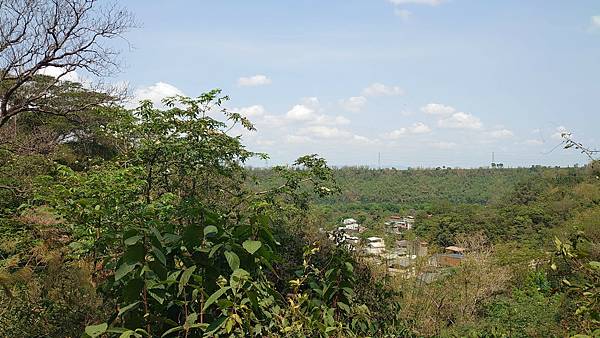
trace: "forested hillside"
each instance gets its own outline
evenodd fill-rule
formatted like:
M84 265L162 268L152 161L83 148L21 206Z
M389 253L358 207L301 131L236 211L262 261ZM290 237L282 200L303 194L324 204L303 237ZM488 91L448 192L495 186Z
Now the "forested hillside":
M327 204L341 203L346 204L359 203L364 205L369 203L396 205L400 204L405 208L422 208L442 200L452 203L461 203L484 204L508 193L514 185L521 181L538 178L542 175L543 170L539 168L521 169L421 169L406 170L357 168L345 167L335 170L334 176L342 190L340 194L319 200L320 203ZM254 169L252 173L264 183L268 181L273 172L263 169Z

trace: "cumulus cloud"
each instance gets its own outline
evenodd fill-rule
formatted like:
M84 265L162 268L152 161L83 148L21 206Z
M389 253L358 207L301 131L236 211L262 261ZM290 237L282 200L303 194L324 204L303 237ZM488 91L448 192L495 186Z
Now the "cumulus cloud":
M315 110L307 106L302 104L299 104L294 106L286 113L286 117L291 120L300 121L306 121L313 120L315 117Z
M356 97L351 97L347 99L340 100L340 105L346 110L353 112L359 112L364 106L367 102L367 98L363 96L354 96Z
M598 16L592 16L591 19L591 24L593 28L599 28L600 30L600 15L596 15Z
M264 106L260 105L253 105L248 107L236 108L232 109L232 112L236 112L245 117L251 118L254 117L261 117L265 115L265 110Z
M438 126L442 128L457 129L480 129L483 125L480 119L469 113L461 112L457 112L447 117L443 118L438 121Z
M336 127L317 125L313 125L298 129L296 135L285 136L288 143L294 143L317 142L320 140L327 142L334 142L338 144L372 144L376 143L376 140L372 140L367 137L361 135L357 135L348 130Z
M377 140L372 140L367 137L359 135L353 135L352 138L352 140L358 143L365 144L372 144L377 142Z
M317 125L311 126L300 129L299 132L301 134L307 135L319 138L323 138L328 139L336 138L351 137L352 135L351 133L345 130L340 129L336 127L332 127Z
M500 139L504 139L513 137L514 135L515 134L511 131L507 129L500 129L492 131L489 133L492 138Z
M404 94L404 91L400 87L396 86L391 86L385 85L381 83L374 83L369 86L363 90L363 96L399 96Z
M393 130L390 132L383 135L385 138L393 140L399 139L409 134L423 134L431 132L431 128L425 124L421 122L417 122L411 125L413 126L407 128L405 127Z
M315 96L303 99L301 104L294 105L285 115L285 117L288 121L295 122L300 122L309 124L328 125L340 125L347 124L351 121L343 116L330 116L321 113L322 109L318 100Z
M408 129L403 127L398 129L397 129L390 132L384 135L384 137L388 139L395 140L401 138L407 134L408 133Z
M430 115L443 116L447 116L452 114L456 112L456 109L452 107L441 104L435 103L430 103L420 108L422 109L420 110L425 113Z
M437 6L441 4L447 0L388 0L388 2L392 3L392 4L397 6L402 5L412 4L417 5L422 5Z
M421 122L416 122L418 123L414 123L410 129L410 132L414 134L422 134L431 132L431 128L427 125Z
M72 71L65 73L65 69L63 68L53 66L49 66L41 69L37 72L39 74L49 76L56 78L60 76L60 80L65 81L78 82L82 82L82 79L76 71Z
M272 80L268 77L265 75L260 74L256 75L247 77L240 77L238 80L238 85L241 86L258 86L267 85L272 83Z
M152 85L145 87L137 88L134 92L133 97L129 105L136 106L140 101L145 100L150 100L154 105L158 106L162 106L161 100L167 97L178 95L185 95L181 90L174 86L170 84L163 82L158 82Z

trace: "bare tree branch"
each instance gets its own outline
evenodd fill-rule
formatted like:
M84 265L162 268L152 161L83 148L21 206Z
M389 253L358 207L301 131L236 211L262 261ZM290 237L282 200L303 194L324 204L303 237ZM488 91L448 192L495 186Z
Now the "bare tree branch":
M114 95L96 96L97 102L87 101L86 107L72 106L52 106L48 104L56 93L55 89L68 75L80 70L99 78L111 75L119 71L119 51L112 48L109 41L120 37L135 24L133 18L129 12L118 7L115 3L102 5L99 0L0 0L0 127L4 125L14 116L27 111L43 114L65 115L74 114L93 105L99 106L115 99ZM42 78L43 86L33 84L50 69L56 72L51 80Z
M565 149L573 148L580 151L581 153L586 155L589 159L593 161L597 159L597 154L600 154L600 150L591 149L585 146L581 143L576 141L572 138L572 134L568 132L563 132L560 136L564 139L563 143Z

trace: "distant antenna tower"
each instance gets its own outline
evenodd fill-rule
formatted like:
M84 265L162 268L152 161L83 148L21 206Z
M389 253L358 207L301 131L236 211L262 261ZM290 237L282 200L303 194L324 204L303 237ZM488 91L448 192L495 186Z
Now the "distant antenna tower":
M381 169L381 154L382 153L378 152L378 168Z

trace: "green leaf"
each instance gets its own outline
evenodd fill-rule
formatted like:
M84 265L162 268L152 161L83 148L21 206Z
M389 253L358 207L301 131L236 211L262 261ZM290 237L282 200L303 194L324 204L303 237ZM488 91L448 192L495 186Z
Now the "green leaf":
M174 327L164 332L161 337L166 337L171 334L176 332L184 330L184 327L182 326L176 326L178 327Z
M120 316L131 310L137 306L140 302L138 300L137 302L130 304L124 307L119 309L118 316Z
M243 242L242 245L246 251L247 251L251 254L254 254L262 245L261 241L247 240Z
M218 230L216 226L211 225L204 227L204 235L205 237L211 234L215 234L218 233Z
M203 311L206 311L210 305L211 305L223 295L226 291L230 289L230 287L224 287L214 292L206 301L203 307Z
M227 250L224 254L231 269L234 271L238 269L240 264L240 260L238 256L234 252L228 251Z
M108 323L102 323L102 324L86 326L85 331L86 334L93 338L97 337L105 333L108 327Z
M347 313L350 313L350 307L346 304L342 302L337 302L337 306L343 310Z
M138 338L143 337L139 334L138 334L131 330L129 330L122 332L122 334L118 337L121 338L129 338L134 337Z
M345 264L346 268L349 273L353 273L354 269L352 264L348 262L345 262Z
M591 261L588 263L592 269L596 270L600 270L600 262L596 261Z
M135 264L122 263L115 272L115 281L117 281L121 279L134 270L135 266Z
M138 235L137 236L133 236L126 239L125 238L124 244L128 246L136 244L139 240L143 238L142 236Z
M179 281L179 293L177 294L181 295L190 278L194 271L195 271L196 267L197 266L193 265L185 270L182 274Z
M158 259L162 265L166 265L166 258L162 251L161 252L159 248L153 247L152 250L154 257Z
M212 258L214 254L215 254L217 250L221 248L224 245L222 244L218 244L214 246L213 246L210 251L209 254L209 258Z

